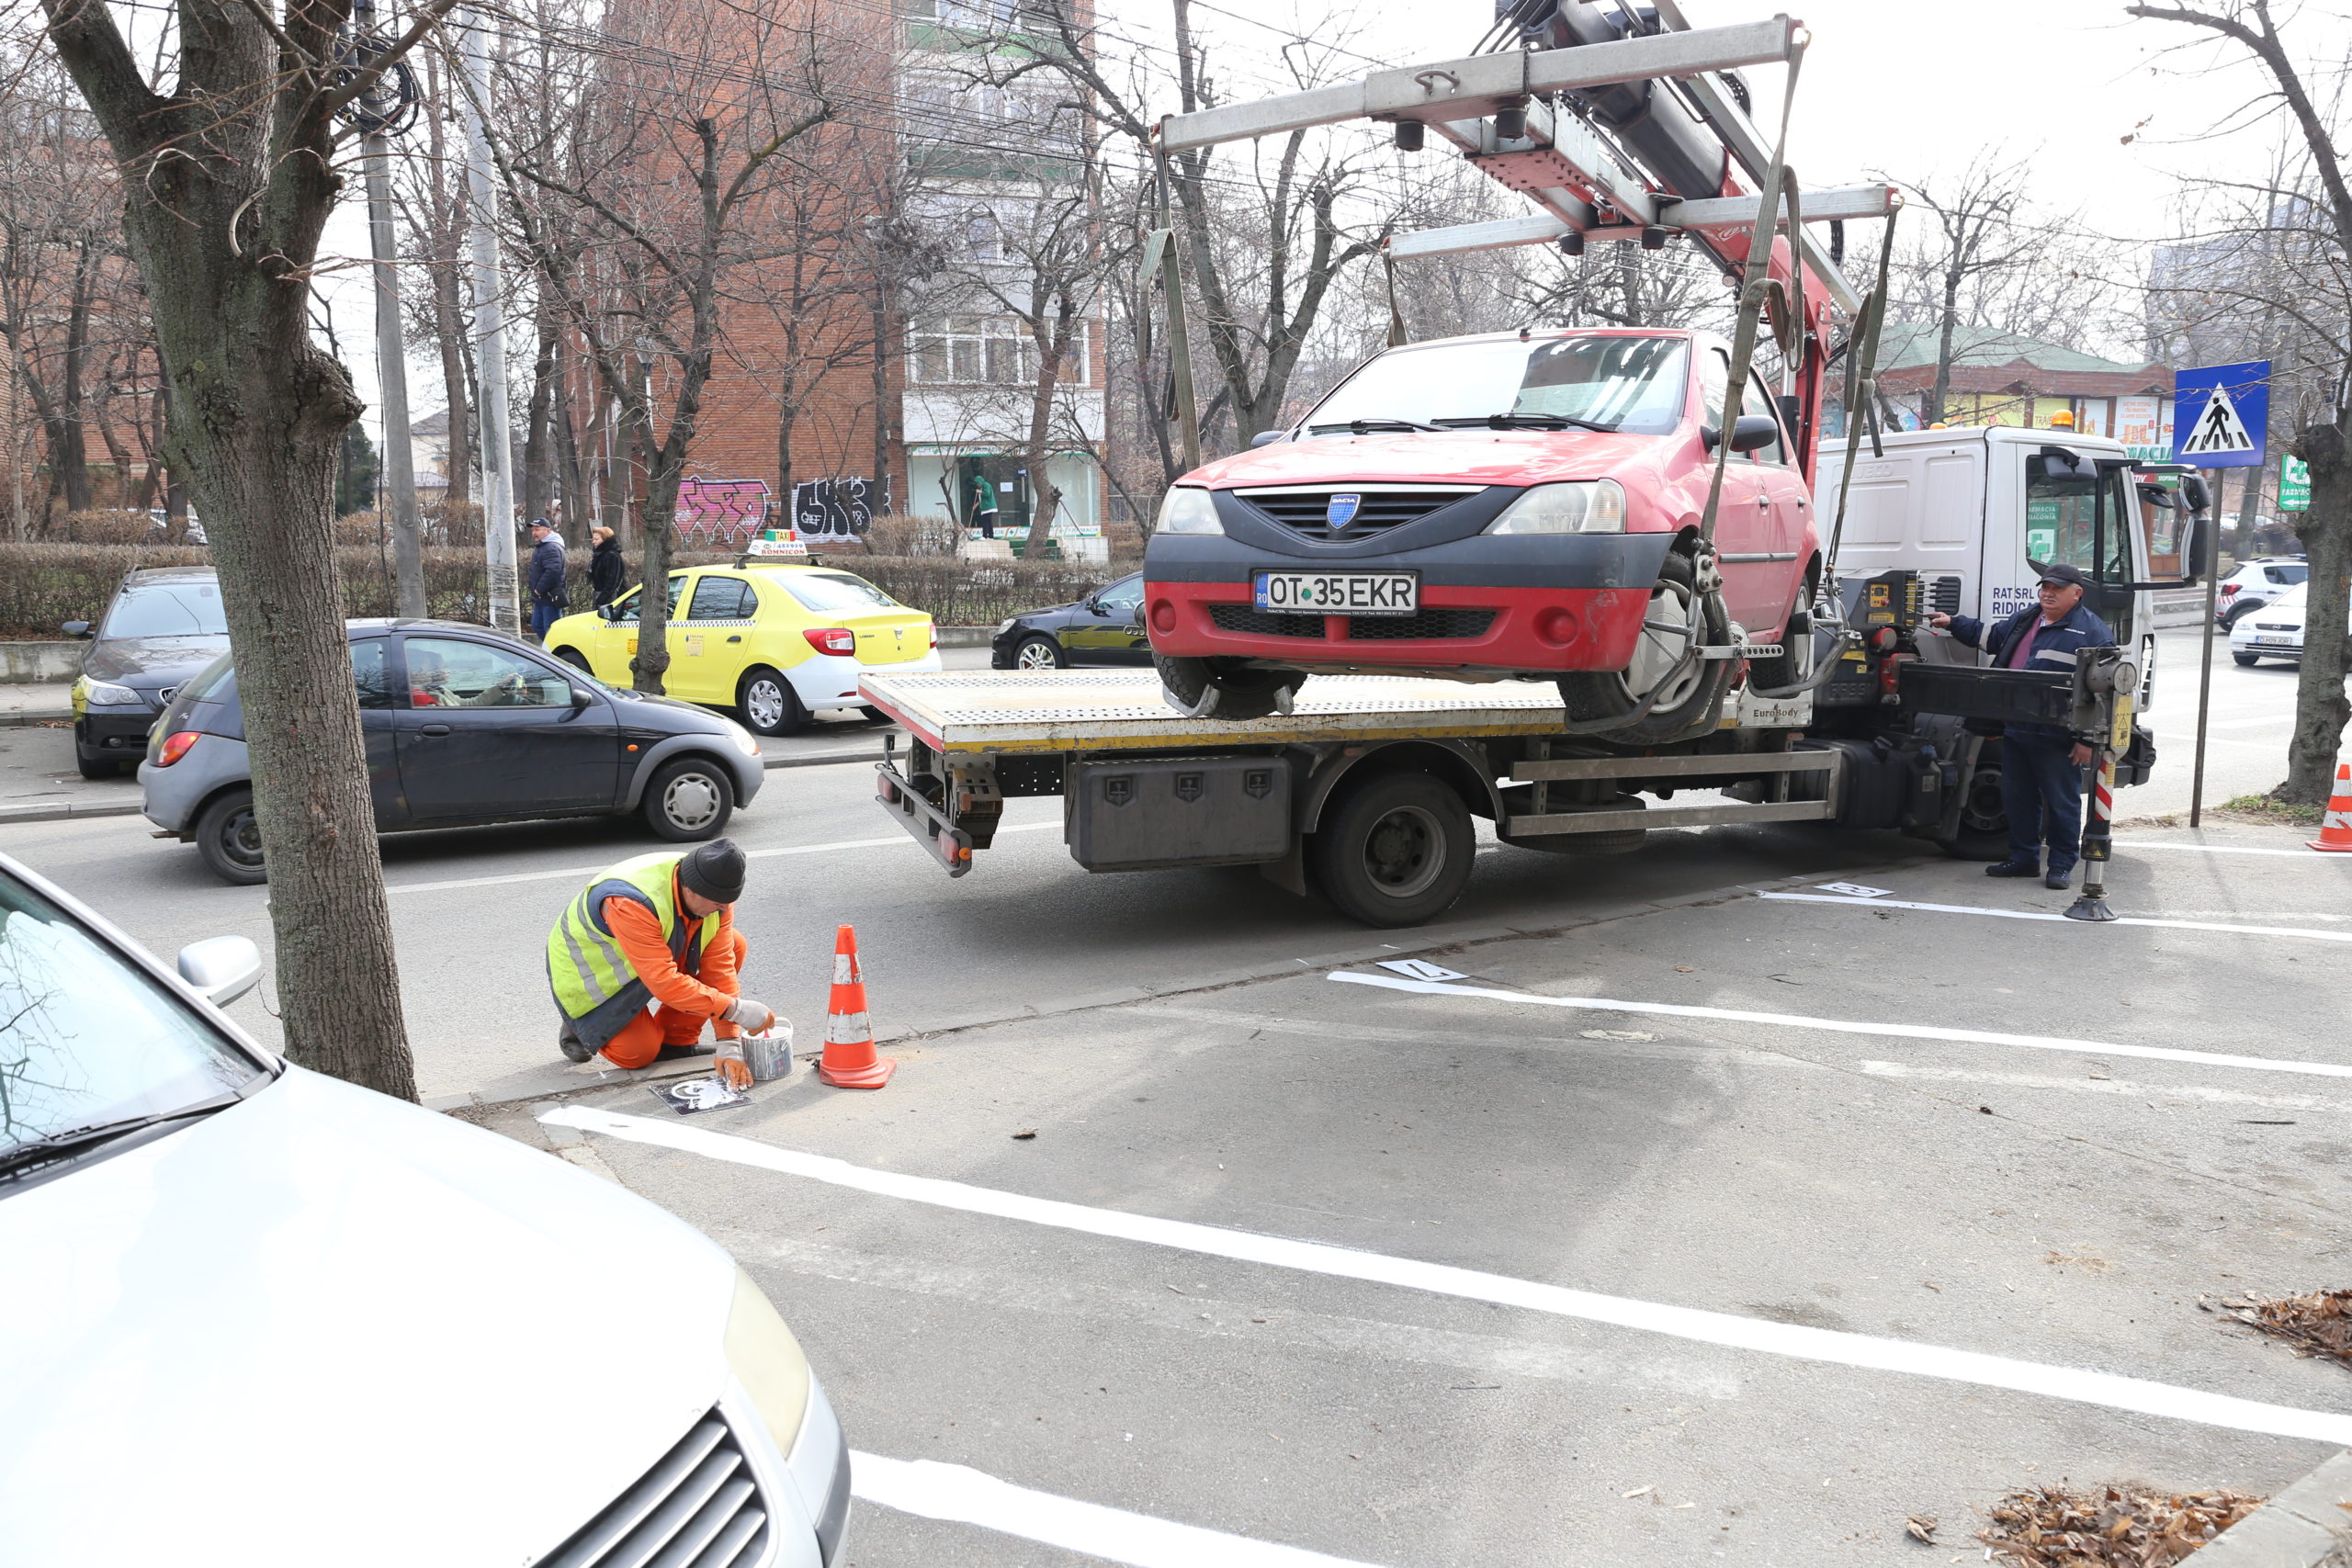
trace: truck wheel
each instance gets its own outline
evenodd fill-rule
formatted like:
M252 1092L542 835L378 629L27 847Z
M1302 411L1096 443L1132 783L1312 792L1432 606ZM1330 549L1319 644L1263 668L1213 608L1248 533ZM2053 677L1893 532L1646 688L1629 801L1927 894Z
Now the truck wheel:
M259 885L268 880L250 789L236 789L215 797L198 815L193 830L204 864L223 881L237 886Z
M1337 909L1360 922L1382 929L1420 925L1441 915L1456 901L1469 878L1476 848L1470 814L1458 794L1440 781L1421 773L1398 773L1378 775L1351 791L1326 813L1307 845L1307 858L1317 886Z
M1568 719L1589 724L1632 714L1662 680L1668 682L1658 701L1639 719L1597 731L1621 742L1662 743L1684 739L1708 728L1731 680L1732 660L1701 660L1668 680L1685 642L1687 627L1694 615L1702 618L1701 642L1721 644L1729 641L1729 625L1719 600L1697 594L1695 568L1689 557L1668 554L1645 612L1645 626L1628 669L1616 671L1576 671L1561 674L1557 683Z
M805 725L808 716L789 681L773 669L758 666L746 674L740 688L738 709L747 728L763 736L788 736L796 733Z
M1229 660L1166 656L1155 652L1152 659L1162 681L1164 700L1170 707L1188 717L1241 720L1290 713L1295 694L1306 678L1302 672L1240 668Z
M1946 854L1956 859L1989 862L2005 859L2010 851L2005 806L2002 799L2001 771L1997 760L1989 763L1981 761L1967 783L1955 837L1944 846Z
M723 830L735 806L732 784L724 764L704 757L685 757L663 765L650 782L642 798L642 812L653 833L667 840L687 842L711 839Z

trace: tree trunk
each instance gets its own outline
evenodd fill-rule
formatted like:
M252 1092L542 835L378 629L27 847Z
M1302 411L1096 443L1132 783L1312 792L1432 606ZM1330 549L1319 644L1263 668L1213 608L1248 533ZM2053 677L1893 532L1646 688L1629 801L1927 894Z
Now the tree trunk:
M891 355L888 350L888 283L887 275L877 275L871 310L872 358L873 487L869 493L872 514L895 510L890 503L888 461L890 446L888 376Z
M1954 354L1954 341L1959 312L1957 299L1962 278L1961 274L1953 272L1946 274L1935 378L1922 419L1923 425L1944 420Z
M52 432L51 458L69 513L88 510L95 504L86 461L86 445L85 375L93 292L89 245L85 241L77 255L67 320L59 416Z
M531 391L526 408L520 502L523 518L530 520L553 516L550 503L554 476L553 437L549 425L556 357L556 339L559 318L553 307L543 302L536 314L537 344Z
M461 183L447 178L445 171L456 167L445 144L444 119L439 113L426 113L429 156L427 169L435 228L430 232L433 321L444 383L447 437L447 502L460 508L470 502L472 457L463 314L460 303L458 238L464 228L464 197Z
M2347 620L2352 620L2352 443L2341 423L2308 427L2293 443L2293 451L2311 467L2312 492L2310 509L2297 515L2294 530L2308 557L2303 657L2300 664L2294 727L2289 750L2287 779L2272 792L2276 798L2299 805L2326 805L2345 729L2352 716L2344 681L2352 671L2352 637L2347 637Z
M1057 319L1049 327L1041 315L1033 321L1032 334L1039 357L1024 452L1033 500L1032 518L1023 557L1032 562L1046 559L1061 494L1049 479L1052 407L1062 363L1069 349L1075 302L1064 293Z
M560 343L550 415L557 441L562 533L570 546L585 545L592 523L589 482L577 426L572 414L572 367Z

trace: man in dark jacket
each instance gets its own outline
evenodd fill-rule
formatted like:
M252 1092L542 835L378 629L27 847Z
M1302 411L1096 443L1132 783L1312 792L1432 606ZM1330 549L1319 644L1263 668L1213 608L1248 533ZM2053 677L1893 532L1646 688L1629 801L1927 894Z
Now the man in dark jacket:
M626 588L626 564L615 532L611 527L600 526L591 529L593 549L589 571L593 606L601 610L617 600Z
M527 585L532 604L533 636L542 638L546 631L569 605L566 581L566 554L562 540L546 518L533 519L529 528L535 544L527 571Z
M2003 729L2001 783L2011 847L2008 858L1985 869L1996 877L2043 876L2047 888L2064 889L2080 853L2082 772L2096 756L2091 745L2062 727L2011 721ZM1929 623L1968 646L1984 648L1996 667L2072 674L2081 649L2113 645L2113 630L2082 602L2090 579L2076 566L2054 563L2042 567L2036 606L2018 611L1989 627L1974 617L1935 614ZM2046 872L2041 861L2045 839L2049 852Z

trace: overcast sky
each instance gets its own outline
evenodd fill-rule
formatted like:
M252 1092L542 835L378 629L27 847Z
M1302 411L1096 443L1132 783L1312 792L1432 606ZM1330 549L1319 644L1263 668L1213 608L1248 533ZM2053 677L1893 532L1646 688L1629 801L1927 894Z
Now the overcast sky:
M1812 187L1858 183L1876 170L1907 180L1959 172L1982 150L1996 146L2027 162L2036 200L2123 250L2176 234L2185 180L2260 168L2284 121L2284 111L2256 101L2266 80L2233 44L2204 42L2194 28L2127 17L2121 0L1784 0L1812 32L1792 128L1792 162ZM1401 0L1359 0L1351 25L1309 27L1309 35L1351 51L1337 58L1352 72L1467 53L1492 17L1487 6L1409 5ZM1327 0L1220 0L1198 17L1216 43L1227 97L1278 88L1285 32L1330 11ZM370 405L370 434L379 432L368 275L360 269L328 284L345 355ZM2304 60L2343 60L2352 30L2336 6L2282 0L2279 10ZM1104 30L1148 50L1165 47L1165 0L1108 0ZM1697 27L1754 19L1773 10L1744 0L1683 0ZM329 234L330 248L364 254L366 237L357 178ZM411 357L412 414L418 419L442 404L436 364ZM1759 120L1776 116L1783 81L1779 70L1750 72Z

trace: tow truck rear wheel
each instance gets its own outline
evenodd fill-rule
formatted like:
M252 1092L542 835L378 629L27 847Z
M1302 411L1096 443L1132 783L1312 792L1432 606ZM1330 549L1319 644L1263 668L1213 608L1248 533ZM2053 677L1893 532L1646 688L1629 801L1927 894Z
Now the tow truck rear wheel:
M1947 854L1955 859L1991 862L2006 858L2010 852L1999 757L1994 742L1988 741L1964 788L1961 812L1954 836L1944 847Z
M1300 671L1250 669L1233 660L1168 656L1154 652L1153 660L1163 684L1163 700L1177 712L1193 718L1252 719L1290 713L1293 696L1306 678Z
M1318 888L1335 908L1358 921L1381 929L1424 924L1453 906L1465 886L1474 863L1476 842L1470 814L1459 794L1441 781L1424 773L1395 772L1364 780L1327 808L1306 848L1307 860Z
M1733 676L1733 660L1699 660L1677 671L1693 616L1700 620L1702 644L1726 644L1730 639L1729 624L1719 598L1697 593L1695 566L1688 556L1668 554L1645 611L1645 626L1629 667L1617 671L1574 671L1559 675L1557 682L1567 718L1586 725L1631 715L1663 683L1657 701L1637 719L1596 731L1618 741L1660 743L1685 739L1708 728Z

